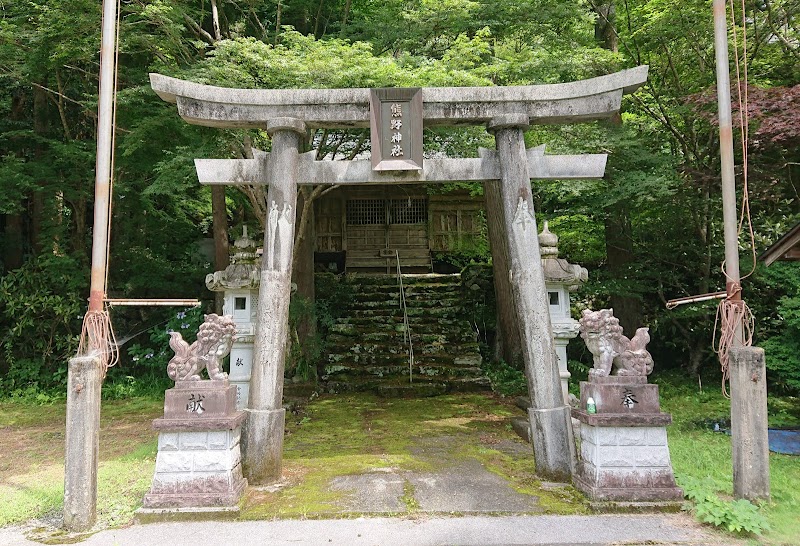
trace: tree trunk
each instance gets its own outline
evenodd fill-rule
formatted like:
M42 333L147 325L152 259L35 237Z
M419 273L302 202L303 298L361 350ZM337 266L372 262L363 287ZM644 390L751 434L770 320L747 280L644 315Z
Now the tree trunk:
M614 52L618 52L618 39L615 28L615 8L613 2L594 5L594 9L598 16L595 26L595 38L604 48Z
M605 222L605 240L608 270L614 278L624 279L632 273L630 269L635 260L633 249L633 241L629 210L625 204L619 203L607 211ZM612 293L610 298L614 316L618 318L626 336L630 337L635 334L636 329L642 326L642 309L641 300L637 297L619 293Z
M498 356L510 365L518 369L523 369L523 363L521 337L515 311L511 284L509 277L510 265L508 244L504 219L503 205L499 181L484 182L484 193L487 216L488 235L492 257L497 320L497 331L496 335Z
M292 272L292 282L297 285L296 295L312 305L315 301L314 266L314 239L313 235L314 211L313 203L309 203L309 206L305 206L307 197L306 193L301 191L298 195L296 209L298 213L296 217L296 238L300 238L299 243L295 248L294 260ZM297 324L297 336L301 343L312 337L316 334L316 318L313 314L301 317ZM302 216L308 213L308 219L304 222ZM300 227L305 224L304 230Z
M229 244L227 230L227 211L225 197L225 186L217 185L211 186L213 232L215 256L215 270L220 271L226 268L229 263ZM222 292L215 292L215 313L222 314L223 300L224 296Z
M282 9L282 0L277 0L276 19L276 27L274 41L274 45L277 45L279 42L279 37L281 29Z
M45 221L44 203L46 180L40 180L31 197L31 245L35 256L41 254L44 246L43 235L43 225ZM33 113L33 125L34 131L37 135L44 136L48 131L47 100L46 92L40 86L34 86L33 91L34 96ZM44 151L43 144L36 143L33 155L40 161ZM46 80L41 84L46 87Z
M612 276L618 279L624 279L631 273L630 268L634 261L632 228L629 207L623 202L619 202L606 210L605 227L605 241L608 269ZM612 308L626 335L631 337L642 324L642 306L639 298L619 293L610 295ZM615 27L615 8L613 2L604 2L594 6L598 17L595 26L595 37L602 47L613 52L618 52L618 40ZM610 122L616 125L621 124L621 115L617 114Z
M319 35L319 25L321 17L323 6L324 0L320 0L316 14L315 18L314 27L314 37L318 39L322 36Z
M341 26L341 32L344 33L348 20L351 7L352 0L346 0Z
M23 217L19 214L9 214L5 216L5 224L2 237L2 253L3 251L2 259L3 271L6 272L19 268L23 265Z
M212 20L212 24L214 33L214 37L216 41L222 40L221 29L219 19L219 14L216 0L211 0Z
M2 233L2 244L0 244L2 251L2 272L10 271L18 268L22 266L24 253L23 248L24 241L23 236L23 216L19 213L13 213L4 215L4 225ZM11 110L10 115L11 119L17 121L23 118L26 110L24 96L20 93L12 96Z

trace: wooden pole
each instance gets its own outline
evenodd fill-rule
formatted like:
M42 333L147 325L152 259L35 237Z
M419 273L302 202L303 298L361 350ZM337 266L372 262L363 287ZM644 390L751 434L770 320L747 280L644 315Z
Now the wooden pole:
M90 296L82 337L87 343L81 347L84 354L70 360L68 367L65 461L64 527L72 531L83 531L93 526L96 519L97 481L101 387L110 356L108 348L109 339L105 335L108 317L104 310L106 286L108 247L108 231L111 189L113 130L113 114L116 60L117 0L103 0L100 61L96 172Z
M743 320L736 320L731 344L730 359L731 430L734 497L739 498L755 499L769 497L769 467L768 446L766 380L763 350L751 347L744 347ZM725 0L714 0L713 5L721 168L726 286L727 298L732 305L744 306L740 282L737 205L736 201L728 44L727 10Z

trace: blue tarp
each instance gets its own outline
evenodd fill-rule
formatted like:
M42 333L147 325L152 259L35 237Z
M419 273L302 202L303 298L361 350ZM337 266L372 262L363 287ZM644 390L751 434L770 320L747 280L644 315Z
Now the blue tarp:
M793 455L800 455L800 430L768 429L768 441L770 451L778 453Z

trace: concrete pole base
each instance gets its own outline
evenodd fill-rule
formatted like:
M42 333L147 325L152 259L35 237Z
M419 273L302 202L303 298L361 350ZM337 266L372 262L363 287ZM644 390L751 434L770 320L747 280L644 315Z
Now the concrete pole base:
M764 350L756 347L730 348L731 429L734 497L751 500L769 499L770 491L766 374Z
M281 408L277 410L261 410L245 409L248 415L244 428L244 433L242 439L243 472L250 485L262 485L274 482L280 479L282 474L282 456L285 422L285 409Z
M531 438L535 456L536 474L541 477L551 481L570 483L573 469L571 464L574 459L574 445L572 434L570 408L565 406L549 409L539 409L529 408L528 413L530 424Z
M65 528L71 531L82 531L91 528L96 520L98 454L99 449L100 408L103 358L98 354L69 359L68 372L66 419L65 465L65 478L63 523Z

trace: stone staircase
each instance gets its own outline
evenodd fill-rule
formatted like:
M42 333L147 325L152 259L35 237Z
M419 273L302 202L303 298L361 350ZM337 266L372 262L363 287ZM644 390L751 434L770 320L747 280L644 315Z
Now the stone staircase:
M480 369L481 359L475 334L467 320L462 317L460 275L421 274L403 276L409 325L414 354L414 362L409 380L408 342L404 342L404 321L396 275L348 275L342 282L348 283L353 295L349 307L333 326L328 337L327 356L322 377L327 392L373 391L384 397L411 396L431 396L454 391L488 390L491 386Z

